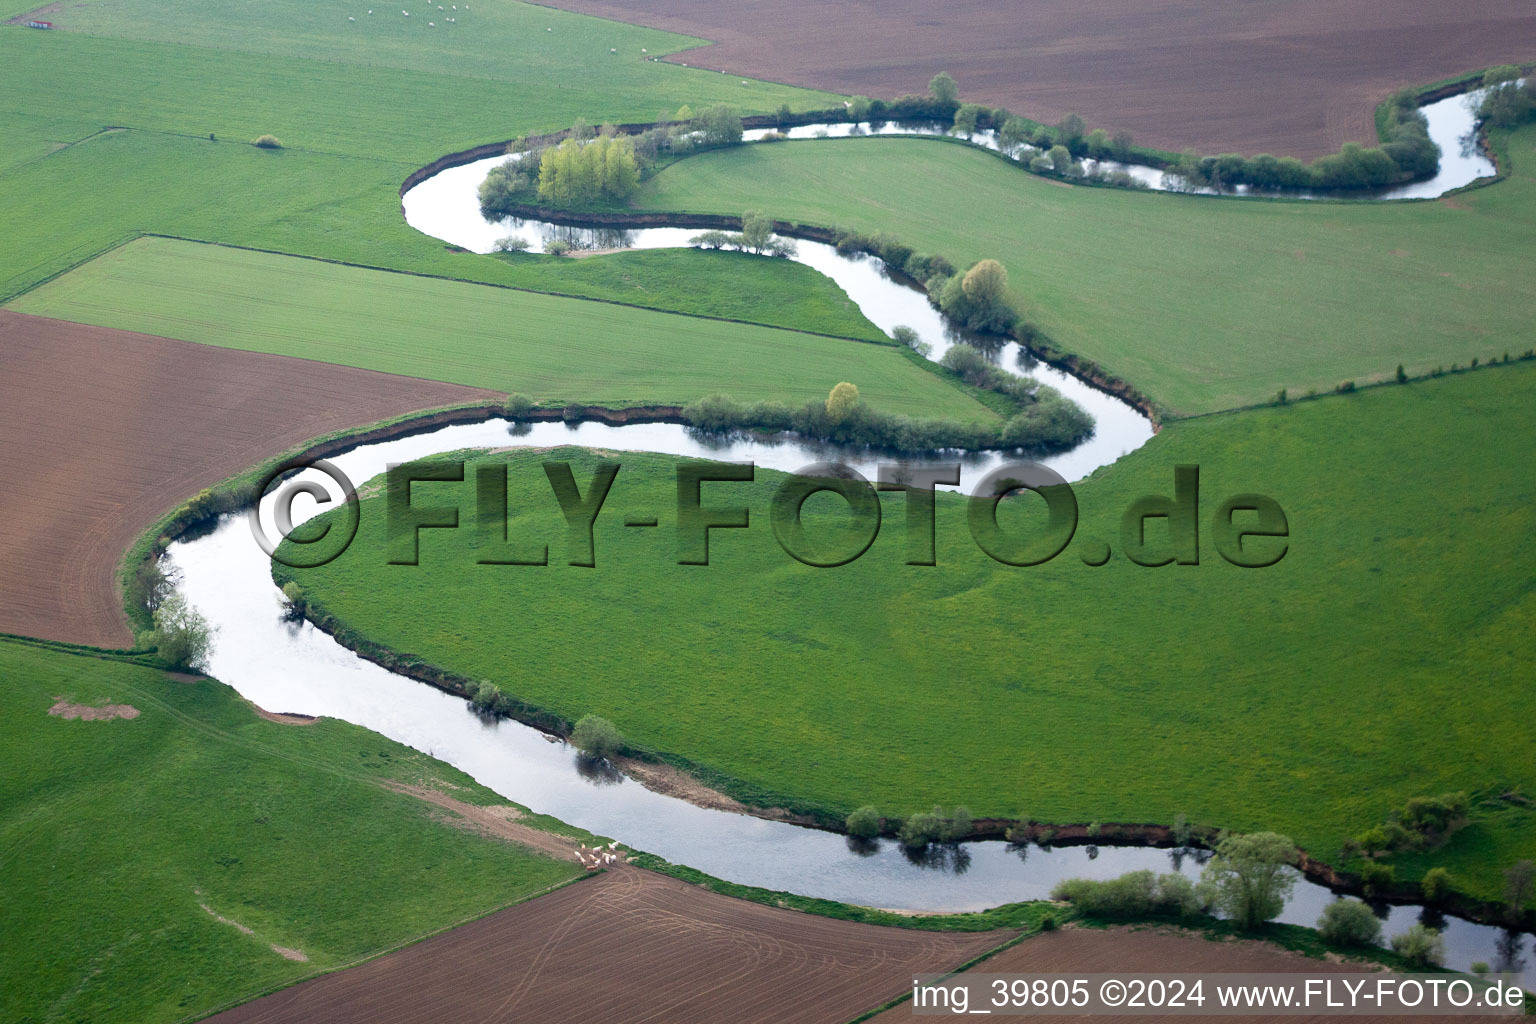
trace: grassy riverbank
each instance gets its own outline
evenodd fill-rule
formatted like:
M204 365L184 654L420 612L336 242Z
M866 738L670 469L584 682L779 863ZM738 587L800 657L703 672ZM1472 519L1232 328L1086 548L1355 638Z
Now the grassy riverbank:
M0 875L6 895L0 965L0 1016L7 1020L173 1020L201 1014L541 893L578 875L579 868L449 824L427 803L380 787L381 779L444 789L471 803L505 803L456 770L362 728L328 719L304 726L265 721L230 689L215 681L181 682L156 669L0 640L0 740L8 754L0 789ZM48 711L59 700L84 706L127 705L137 716L104 720L67 719Z
M262 351L528 395L544 403L584 402L614 406L653 404L684 405L721 389L744 401L773 398L795 405L824 398L838 381L854 381L869 404L884 411L976 421L995 420L995 414L947 379L928 371L891 344L880 345L529 292L370 270L261 252L158 238L142 237L36 289L9 304L17 311L250 351Z
M550 567L477 566L474 529L422 531L420 566L385 565L381 501L365 500L362 531L346 554L323 569L288 572L329 615L406 655L482 680L571 720L589 712L609 717L638 746L669 753L752 800L839 812L870 802L892 815L963 802L976 815L1056 821L1155 821L1286 831L1322 860L1412 796L1466 788L1477 796L1472 823L1423 864L1447 865L1462 889L1496 897L1502 871L1536 843L1536 816L1517 797L1536 790L1520 708L1536 613L1529 591L1535 469L1529 447L1536 365L1526 363L1281 407L1174 422L1142 449L1077 487L1082 521L1072 547L1045 567L1007 568L981 555L967 533L961 498L939 501L937 568L905 566L900 496L886 495L885 527L864 557L840 569L809 569L779 550L765 515L779 475L761 471L755 484L706 484L705 505L754 509L751 529L714 533L710 567L676 565L673 459L627 453L596 529L597 568L567 567L564 526L535 454L510 455L513 542L552 545ZM1139 495L1172 493L1175 464L1200 465L1201 565L1150 569L1128 563L1122 552L1119 516ZM1276 498L1290 520L1290 553L1270 569L1239 569L1217 557L1208 518L1227 495L1256 491ZM471 522L474 484L417 484L418 503L457 499ZM806 505L815 538L840 513L825 495ZM567 450L582 488L591 479L592 455ZM1097 540L1117 552L1105 568L1083 564ZM630 515L661 515L661 531L625 530ZM1014 502L1004 516L1025 518L1033 502Z
M510 270L507 283L530 290L585 297L671 311L742 321L886 344L892 340L864 317L857 306L835 282L813 269L795 261L739 252L707 251L686 248L620 252L576 258L523 254L500 257Z
M639 209L719 213L758 208L782 219L891 234L919 250L942 253L959 266L984 256L999 259L1010 271L1010 291L1021 312L1063 348L1095 360L1178 413L1198 413L1268 401L1283 387L1295 396L1341 383L1389 379L1400 362L1411 375L1531 348L1536 294L1529 286L1528 242L1536 226L1536 125L1508 139L1516 173L1496 186L1441 201L1414 203L1248 201L1067 186L1028 174L984 151L938 140L865 138L805 141L711 152L677 162L643 185L632 203Z

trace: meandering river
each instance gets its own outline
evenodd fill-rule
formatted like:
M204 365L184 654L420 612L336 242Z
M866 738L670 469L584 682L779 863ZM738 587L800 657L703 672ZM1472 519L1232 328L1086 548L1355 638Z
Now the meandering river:
M582 772L571 748L515 721L484 721L464 701L358 658L309 624L285 618L265 558L240 514L173 544L165 560L181 574L181 590L219 631L209 671L263 708L351 721L452 764L510 800L734 882L866 905L914 911L961 911L1047 896L1055 881L1074 876L1109 877L1140 868L1198 874L1200 854L1143 847L1018 847L1001 842L965 842L933 858L911 858L888 839L860 846L837 834L701 807L645 789L628 778L594 778ZM515 423L491 418L355 448L331 460L357 484L384 471L389 464L460 448L571 444L740 461L788 471L828 458L848 463L873 479L877 455L787 436L715 439L673 424ZM521 233L533 246L586 231L539 222L490 224L480 217L475 189L499 157L445 170L405 194L405 217L420 230L475 252L488 252L506 234ZM920 292L887 277L875 260L840 257L831 246L801 241L796 258L837 281L873 323L887 331L901 323L915 328L938 358L956 339ZM1046 461L1072 481L1142 445L1153 433L1149 421L1132 407L1007 345L993 352L1002 365L1032 373L1084 406L1098 422L1094 438ZM1409 906L1380 907L1388 936L1422 918L1444 930L1450 966L1464 969L1480 960L1533 980L1527 937ZM659 228L578 236L588 246L645 248L684 245L692 230ZM1334 895L1303 878L1280 920L1311 926ZM962 491L1010 455L997 452L943 457L962 464ZM301 522L319 509L301 498L293 516Z
M466 702L358 658L309 624L284 618L267 560L252 537L243 514L225 516L212 531L173 544L166 561L182 574L182 592L219 629L209 672L263 708L348 720L450 763L510 800L731 881L853 903L906 910L961 911L1045 897L1058 879L1077 876L1108 877L1139 868L1199 874L1197 856L1144 847L1016 847L997 841L964 843L934 860L912 860L892 840L857 849L841 835L698 806L650 791L630 779L594 779L580 772L574 750L514 721L485 722ZM754 462L787 471L839 453L794 441L736 440L720 446L677 425L515 424L495 419L360 447L331 459L353 482L363 482L395 463L461 448L572 444ZM1528 972L1527 937L1453 918L1429 917L1444 930L1450 965L1464 969L1477 960ZM1303 878L1280 920L1312 926L1333 894ZM1421 918L1420 907L1380 907L1389 936ZM962 489L979 479L994 455L964 467ZM839 456L870 477L873 457L845 452ZM317 509L300 498L293 518L301 522Z

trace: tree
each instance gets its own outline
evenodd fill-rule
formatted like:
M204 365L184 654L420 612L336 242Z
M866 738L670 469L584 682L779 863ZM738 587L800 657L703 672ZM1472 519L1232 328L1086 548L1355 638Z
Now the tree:
M1077 114L1068 114L1056 127L1055 134L1055 142L1066 146L1070 149L1074 149L1082 138L1086 129L1086 125L1082 117Z
M941 71L930 80L929 91L931 97L941 105L951 107L958 105L958 87L955 81L947 71Z
M1103 128L1093 130L1086 138L1087 155L1094 159L1099 160L1107 158L1112 154L1108 134Z
M1218 840L1214 856L1203 872L1202 883L1211 889L1214 904L1247 931L1275 917L1282 911L1295 883L1295 874L1290 866L1295 858L1295 845L1289 837L1271 832L1244 834L1227 834Z
M968 297L977 302L992 304L1001 300L1006 290L1007 282L1007 273L1002 264L993 259L983 259L974 264L966 273L962 281L962 289Z
M857 123L869 119L872 103L871 99L866 96L859 95L852 97L848 104L847 111L850 121Z
M857 386L849 382L840 382L832 388L826 401L826 411L829 418L834 424L843 422L859 404L860 396Z
M1132 154L1133 136L1129 132L1121 131L1114 134L1110 142L1112 156L1116 160L1122 162L1128 162Z
M721 249L730 244L731 237L728 233L718 230L709 230L689 238L689 244L700 248L716 250Z
M572 733L572 742L582 754L590 758L610 758L621 752L624 746L624 740L615 726L610 721L595 715L587 714L577 721Z
M898 833L898 838L907 849L921 850L931 843L942 841L948 825L942 816L936 809L935 812L919 812L908 817L903 823Z
M632 142L628 139L608 139L604 155L604 167L601 179L603 194L614 199L625 199L631 195L639 183L639 168Z
M1405 932L1391 938L1391 946L1394 951L1417 966L1442 965L1444 960L1445 951L1443 938L1438 930L1414 923Z
M1523 914L1526 906L1532 895L1533 887L1536 883L1536 863L1529 859L1524 859L1513 865L1504 872L1505 884L1504 895L1507 915L1511 922L1517 922Z
M730 145L740 142L743 134L742 122L738 111L734 107L721 103L712 106L696 119L695 126L704 133L706 143L710 145Z
M174 592L175 580L163 571L160 561L154 558L145 558L136 566L128 584L128 595L130 603L147 611L153 613L167 596Z
M1021 118L1011 117L1004 122L999 130L999 141L1008 150L1016 149L1030 138L1030 129L1028 123Z
M742 246L760 255L771 247L773 239L773 220L765 214L760 214L754 211L745 211L742 216Z
M1343 899L1328 904L1318 922L1317 927L1324 941L1337 945L1354 946L1370 946L1378 943L1381 933L1381 923L1369 906L1362 901L1350 899Z
M162 599L153 616L154 628L148 632L147 639L156 647L159 658L176 669L202 669L212 651L213 628L201 614L191 607L180 593L173 591Z
M878 836L882 820L876 808L871 805L864 805L848 815L845 821L846 830L850 835L861 838L872 839Z
M962 105L956 110L953 123L954 130L967 136L973 135L977 129L978 120L985 108L978 104L968 103Z
M1052 169L1058 173L1065 174L1069 172L1073 163L1071 152L1065 145L1055 144L1049 151L1048 156Z

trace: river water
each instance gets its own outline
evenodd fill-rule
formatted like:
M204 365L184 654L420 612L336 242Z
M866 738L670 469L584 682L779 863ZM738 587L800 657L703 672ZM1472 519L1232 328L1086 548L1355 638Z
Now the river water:
M268 565L242 514L172 544L165 561L181 574L181 590L218 630L209 672L264 709L345 719L452 764L510 800L730 881L871 906L920 911L964 911L1045 896L1064 877L1109 877L1140 868L1199 875L1200 855L1142 847L1018 847L1001 842L966 842L930 858L912 858L888 839L860 846L837 834L701 807L647 790L630 779L583 773L571 748L517 722L483 720L466 702L357 658L315 627L284 617ZM571 444L737 461L788 471L831 458L874 478L877 455L793 438L713 438L674 424L513 423L492 418L355 448L330 460L359 485L395 463L462 448ZM479 215L475 188L497 158L446 170L405 195L406 219L421 230L473 251L486 252L513 230L540 248L548 237L574 237L585 245L648 247L684 245L691 231L665 228L597 235L542 222L487 224ZM887 277L876 260L840 257L831 246L801 241L796 258L835 279L878 327L912 326L939 356L956 339L921 293ZM1077 480L1146 442L1152 427L1136 410L1009 345L991 353L1005 366L1028 371L1085 406L1099 424L1091 441L1046 461L1069 480ZM1445 931L1449 965L1464 969L1478 959L1533 980L1528 937L1405 906L1377 907L1389 936L1422 917ZM1333 893L1303 878L1280 920L1312 926ZM998 452L935 457L962 463L961 491L1009 457ZM302 497L293 508L296 523L320 510ZM340 497L325 476L308 476Z

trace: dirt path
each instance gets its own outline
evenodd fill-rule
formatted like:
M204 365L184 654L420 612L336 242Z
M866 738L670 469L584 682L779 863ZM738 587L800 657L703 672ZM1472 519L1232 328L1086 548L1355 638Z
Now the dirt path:
M115 571L125 551L157 517L199 491L317 435L434 407L495 399L493 392L286 357L250 353L0 311L0 479L0 523L0 631L103 646L126 646L133 642L122 609Z
M774 909L721 896L654 873L623 866L359 966L297 985L212 1018L220 1024L271 1024L325 1020L332 1023L407 1024L419 1022L559 1021L563 1024L732 1021L736 1024L841 1024L908 988L912 972L945 970L1005 940L1006 933L944 934L856 924Z
M381 785L393 791L410 795L450 812L456 817L480 832L530 847L555 858L565 860L577 859L578 842L556 834L519 823L520 812L510 805L491 806L473 805L433 789L385 780Z
M1031 0L1027 5L985 0L850 2L719 3L713 0L542 0L552 6L716 40L716 45L677 54L672 61L838 92L884 97L924 91L931 75L948 69L967 100L1001 106L1051 124L1076 111L1093 127L1132 131L1140 143L1176 151L1270 153L1307 158L1336 150L1344 141L1374 142L1373 109L1396 87L1425 84L1471 69L1536 58L1536 8L1526 0L1479 0L1453 5L1431 0L1268 0Z

